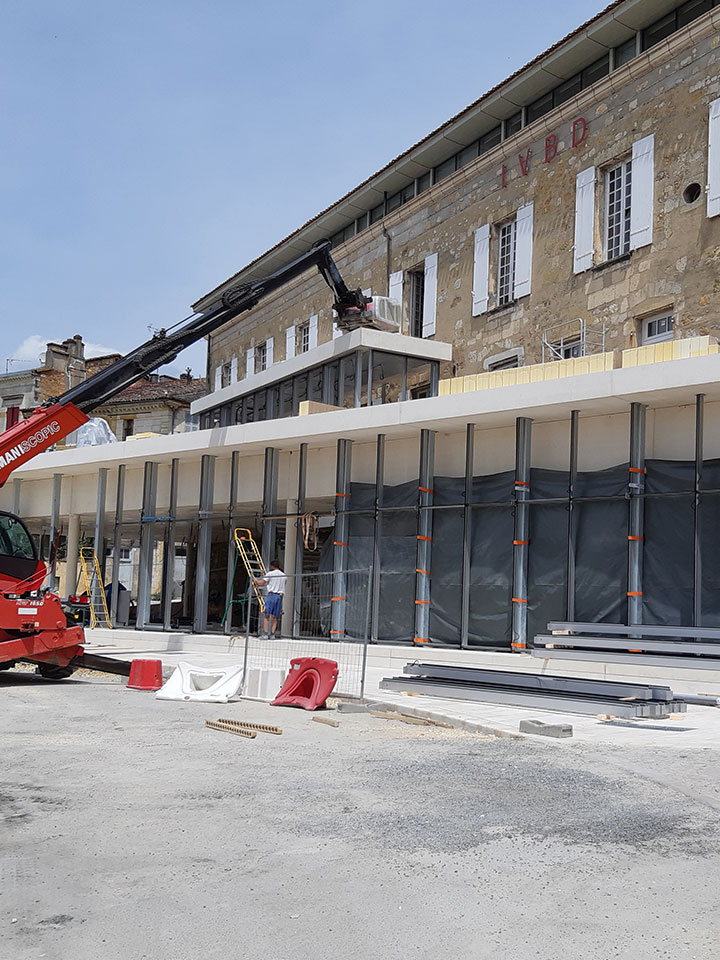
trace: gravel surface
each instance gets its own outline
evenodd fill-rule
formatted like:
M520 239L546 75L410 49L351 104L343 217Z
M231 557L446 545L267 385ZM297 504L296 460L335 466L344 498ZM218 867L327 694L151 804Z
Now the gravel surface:
M226 957L277 960L326 960L350 957L522 960L588 960L715 957L720 927L718 754L715 750L675 751L574 746L566 750L528 740L502 740L433 727L410 726L357 714L332 714L340 728L316 724L306 712L246 702L222 706L162 702L102 676L48 684L26 674L2 673L5 760L0 778L0 960L213 960ZM204 720L222 717L280 725L282 737L259 734L253 741L204 728Z

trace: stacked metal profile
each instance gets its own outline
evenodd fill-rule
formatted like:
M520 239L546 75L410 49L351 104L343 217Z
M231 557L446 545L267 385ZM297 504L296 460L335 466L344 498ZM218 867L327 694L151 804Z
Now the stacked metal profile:
M535 708L562 713L599 714L632 719L664 719L673 713L686 712L686 703L675 700L670 687L659 685L609 681L570 677L555 677L539 674L415 662L404 666L404 676L382 679L380 689L439 697Z
M720 670L720 628L648 625L634 624L630 625L574 622L549 622L547 634L535 635L530 650L532 656L549 659L649 664L666 667Z

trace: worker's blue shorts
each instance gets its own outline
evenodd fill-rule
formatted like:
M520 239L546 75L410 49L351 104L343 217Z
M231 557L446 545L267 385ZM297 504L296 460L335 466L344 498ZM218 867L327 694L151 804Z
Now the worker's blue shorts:
M265 614L269 616L279 617L282 612L282 595L275 593L268 593L265 599Z

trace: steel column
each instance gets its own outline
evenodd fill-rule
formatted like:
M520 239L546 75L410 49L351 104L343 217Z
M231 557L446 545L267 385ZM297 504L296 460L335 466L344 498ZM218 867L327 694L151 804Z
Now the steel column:
M350 495L351 461L352 441L340 438L337 442L336 463L335 527L331 608L331 620L330 639L339 640L345 635L345 624L347 577L347 565L349 534L349 516L348 512Z
M570 441L568 487L568 519L567 542L566 616L567 620L572 621L575 615L576 574L576 558L577 518L574 501L577 478L578 465L579 411L574 409L571 413L570 428Z
M432 532L433 520L432 513L434 473L434 451L435 431L421 430L420 447L416 562L416 577L414 631L413 643L418 644L428 643L430 639L429 623L430 619L431 567L432 555Z
M210 560L212 537L212 517L214 497L215 456L203 455L201 462L201 474L199 508L198 514L199 524L196 558L195 606L193 628L195 632L201 633L207 629L207 608L209 591Z
M468 648L471 572L472 514L472 487L474 467L474 436L475 424L469 423L466 427L465 468L465 477L463 507L463 534L461 584L461 612L460 645L464 648Z
M643 620L643 549L644 527L645 455L646 405L636 402L631 404L630 455L628 489L629 506L628 517L628 559L627 610L628 624L641 624Z
M694 556L693 597L693 626L699 626L702 620L702 573L701 510L700 492L702 484L702 479L704 452L704 394L698 394L696 398L695 425L695 462L694 485L694 513L693 534Z
M174 457L171 463L170 487L166 534L163 556L163 630L170 630L172 626L172 597L175 581L174 577L175 569L175 521L177 506L179 459Z
M373 546L373 555L371 579L371 592L372 596L370 642L377 642L379 631L382 553L381 549L384 485L385 434L378 434L376 444L376 469L374 515Z
M275 538L277 520L265 518L277 516L277 501L279 450L269 447L265 449L262 514L263 518L262 525L261 554L267 569L275 554Z
M302 575L304 560L304 543L302 533L302 516L306 511L306 505L307 449L307 443L301 443L299 453L297 496L297 512L300 516L295 521L297 529L294 566L295 573L298 578L293 595L292 618L292 636L299 636L301 619L302 589Z
M516 651L524 650L527 645L527 631L528 623L527 608L528 604L527 587L528 583L529 511L531 463L531 433L532 419L521 417L516 419L515 513L514 522L512 607L512 635L511 648Z
M94 529L94 551L97 557L103 581L105 578L105 572L104 568L105 558L104 527L108 468L99 468L98 473L96 515ZM96 610L100 585L95 581L91 600Z
M12 511L16 516L20 516L21 512L21 479L17 477L13 479L13 490Z
M116 496L116 506L114 527L111 590L110 619L114 626L117 622L117 612L119 585L119 571L123 512L124 506L125 465L121 464L118 468Z
M234 541L235 516L237 497L237 490L239 471L239 450L232 451L230 482L228 500L228 537L226 583L226 614L224 618L223 629L225 634L232 634L232 628L233 614L232 602L234 590L234 578L239 556Z
M52 566L48 563L48 572L45 584L52 590L56 592L58 579L56 573L56 559L60 530L60 511L62 488L62 474L53 474L50 520L48 555L48 561L52 559Z
M138 585L136 629L145 629L150 622L150 609L153 575L154 535L156 516L158 466L156 462L146 461L144 468L138 572Z
M71 595L76 593L77 587L77 568L79 552L80 532L80 518L78 514L71 512L68 518L68 530L66 542L66 574L65 585L66 583L65 595Z

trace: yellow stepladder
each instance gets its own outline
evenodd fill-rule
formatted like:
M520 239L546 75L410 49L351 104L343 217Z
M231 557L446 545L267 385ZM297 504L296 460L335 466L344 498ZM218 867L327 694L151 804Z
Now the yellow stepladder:
M234 541L238 552L242 560L251 582L261 612L265 611L265 598L262 592L262 588L255 583L255 579L264 579L267 571L255 541L250 530L246 528L235 528L234 533Z
M91 628L98 626L112 628L98 557L93 547L82 547L79 555L84 587L87 595L90 608Z

